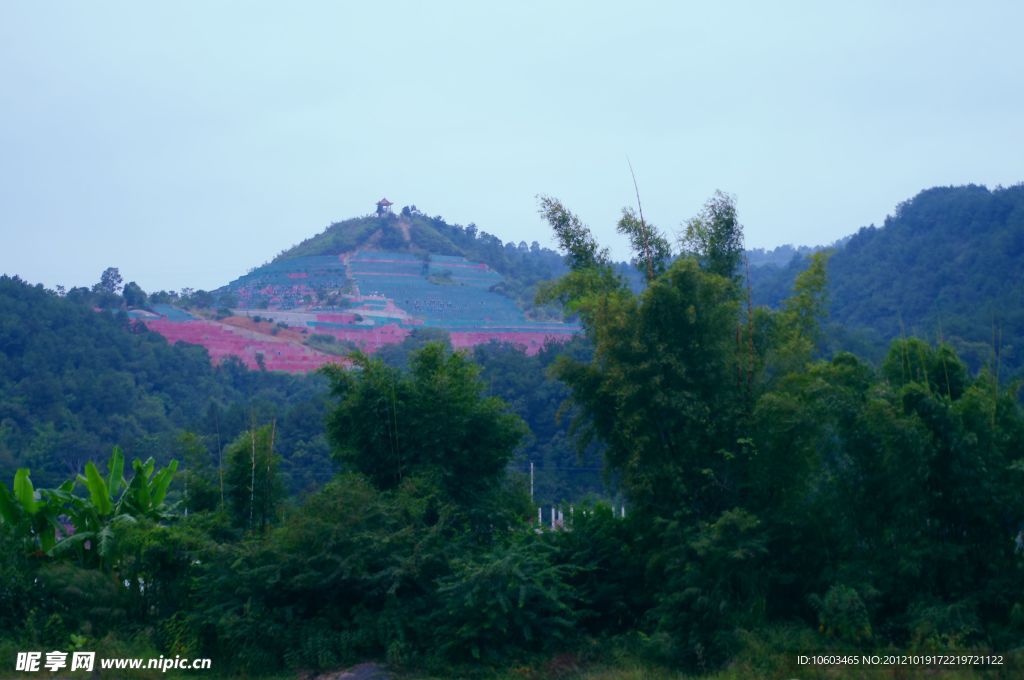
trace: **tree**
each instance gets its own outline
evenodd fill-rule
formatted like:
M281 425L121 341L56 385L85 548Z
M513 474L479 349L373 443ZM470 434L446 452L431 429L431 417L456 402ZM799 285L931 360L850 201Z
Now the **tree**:
M176 452L184 462L183 485L185 514L217 509L219 502L218 475L212 466L208 449L199 436L193 432L182 432L176 442Z
M140 286L136 282L132 281L125 285L122 295L126 305L130 308L137 308L145 306L148 298L146 294Z
M562 249L566 254L573 269L585 269L609 264L610 260L607 248L600 248L588 227L574 214L565 208L557 199L547 196L539 196L540 207L539 211L541 215L551 226Z
M668 241L658 229L636 214L632 209L627 207L622 210L622 217L618 223L617 228L618 232L629 238L637 267L645 274L648 282L652 281L656 275L663 273L667 264L672 256L671 246Z
M188 304L203 309L211 308L215 301L213 294L204 290L195 290L188 299Z
M607 265L587 255L598 248L583 237L559 238L563 250L577 249L573 271L553 288L562 291L570 309L578 310L594 352L590 361L562 358L553 371L572 391L572 402L580 411L574 425L584 444L595 438L604 443L606 466L620 477L635 512L646 518L647 556L652 582L663 584L656 600L663 604L650 612L662 632L670 634L672 655L693 664L727 659L732 630L758 623L763 615L764 580L759 574L766 541L760 517L743 505L751 487L750 462L755 454L747 424L750 399L744 373L753 364L748 343L740 342L740 308L736 273L743 238L730 200L718 193L690 224L690 257L681 257L658 273L651 245L656 234L628 210L624 212L623 232L629 235L651 279L639 295L622 285L608 285ZM552 225L556 232L579 233L574 222L553 210Z
M406 245L405 239L402 231L394 220L392 214L392 219L383 221L381 228L381 235L379 241L380 247L389 250L398 250L403 249Z
M520 419L510 413L501 399L483 397L484 389L477 367L462 353L452 353L439 343L430 343L412 354L408 374L358 353L353 356L356 371L332 366L324 369L330 379L332 392L339 402L328 418L327 434L339 462L365 475L380 489L396 488L406 477L418 475L437 476L450 498L461 504L472 504L498 485L526 428Z
M575 428L584 434L586 442L595 437L605 443L607 464L620 475L634 505L662 517L682 508L701 517L725 509L739 491L736 458L741 449L737 427L742 392L735 377L740 355L734 338L739 309L731 283L701 270L691 258L677 260L638 297L627 291L591 296L599 313L583 315L585 328L595 350L590 362L563 359L555 365L555 374L571 388L574 402L582 411Z
M174 302L178 299L178 294L174 291L169 292L163 290L151 293L148 300L153 304L170 304Z
M697 257L701 265L705 270L738 282L739 268L743 255L743 232L737 216L734 197L717 190L713 197L707 201L701 213L688 221L685 226L685 231L681 240L684 251Z
M109 267L102 272L99 282L93 287L93 291L98 293L110 295L116 295L120 293L123 280L117 267Z
M793 287L793 294L782 303L782 310L771 322L778 331L774 341L770 359L777 374L784 374L798 369L810 362L823 339L822 323L827 315L827 284L826 267L831 251L821 251L811 255L811 265L797 277Z
M279 457L274 454L274 440L276 433L276 423L243 432L228 446L225 479L225 493L233 523L238 527L263 533L277 517L278 505L284 492L277 472Z
M559 301L567 314L578 314L585 320L606 310L605 299L621 294L628 295L628 289L612 267L607 249L599 246L590 230L578 217L563 206L557 199L540 195L540 213L553 229L570 267L570 272L555 282L543 282L538 286L535 302L541 305Z

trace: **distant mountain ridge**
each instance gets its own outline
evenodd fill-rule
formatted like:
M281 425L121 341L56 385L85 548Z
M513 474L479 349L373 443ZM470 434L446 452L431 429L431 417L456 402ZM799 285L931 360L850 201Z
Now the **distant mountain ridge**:
M990 190L983 186L933 187L900 204L882 227L868 226L855 233L831 256L828 267L832 347L851 348L876 357L887 341L903 334L950 342L975 368L986 366L1005 371L1004 375L1021 375L1024 368L1024 184ZM789 294L796 275L806 266L806 257L799 256L783 267L769 265L750 272L755 303L775 305Z
M506 242L471 225L454 225L406 206L399 214L370 215L337 222L214 292L212 297L242 318L206 319L206 323L225 323L260 332L259 317L267 330L282 324L305 333L304 350L288 366L316 365L357 347L370 351L402 339L420 327L451 333L460 347L496 339L519 339L530 352L550 338L576 328L561 324L561 310L534 306L536 286L568 271L562 255L536 244ZM1006 375L1022 375L1024 356L1019 339L1024 335L1024 265L1024 186L992 189L972 185L928 189L898 206L882 227L869 226L833 244L829 268L830 315L828 334L830 350L849 349L878 360L891 338L912 334L952 343L974 367L1002 367ZM747 252L754 303L775 306L789 295L795 278L818 247L781 247ZM642 279L629 264L616 265L634 288L642 287ZM243 360L254 367L257 353L267 358L266 348L252 346ZM451 298L448 319L436 312L445 298ZM467 278L473 266L486 277ZM457 316L468 310L475 303L478 315ZM500 333L529 333L536 335L504 336Z

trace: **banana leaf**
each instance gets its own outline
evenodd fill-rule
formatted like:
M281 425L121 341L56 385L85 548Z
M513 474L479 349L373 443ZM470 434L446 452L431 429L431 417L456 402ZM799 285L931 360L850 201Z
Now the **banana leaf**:
M99 473L94 463L90 461L85 466L87 486L90 494L90 498L101 516L105 516L110 515L113 509L110 497L110 493L106 483Z

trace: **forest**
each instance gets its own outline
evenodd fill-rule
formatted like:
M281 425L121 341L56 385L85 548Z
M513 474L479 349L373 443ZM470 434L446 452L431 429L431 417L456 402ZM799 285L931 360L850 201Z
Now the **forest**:
M829 266L829 318L826 324L827 343L831 351L853 350L878 362L884 356L890 339L912 336L950 344L974 371L984 366L1010 380L1024 375L1024 358L1019 345L1024 333L1024 271L1020 264L1024 249L1024 185L993 188L970 186L929 188L897 206L881 227L866 226L838 244ZM769 261L765 256L751 258L751 279L755 303L774 306L787 296L797 274L809 265L809 253L792 251L790 262ZM755 261L767 262L765 267L753 267Z
M1017 678L1024 637L1024 418L1017 388L993 362L968 362L950 342L901 333L874 359L839 348L829 320L832 268L842 252L815 251L774 306L755 306L745 274L742 230L733 197L717 192L674 241L627 207L617 228L631 243L641 290L629 283L587 226L556 198L541 197L540 210L562 248L565 275L536 285L537 305L555 304L580 320L586 333L578 343L529 357L501 345L454 353L438 338L423 335L378 356L352 355L355 371L331 367L303 379L250 371L230 363L212 368L203 354L136 330L126 318L12 279L0 280L4 316L0 317L3 484L0 491L0 658L24 649L93 649L102 655L212 658L215 677L289 677L374 660L407 677L623 678L658 677L842 677L834 669L798 666L798 654L991 654L1003 662L947 676ZM566 486L544 490L551 501L579 498L559 529L539 525L521 462L564 466L577 449L576 465L600 464L616 495ZM877 669L855 677L931 677L932 669Z
M204 348L181 343L171 346L160 336L131 321L122 311L136 287L129 281L122 295L80 288L61 295L10 277L0 277L0 480L10 479L19 467L31 468L35 481L52 486L80 471L87 460L104 461L115 444L134 455L163 462L182 457L179 438L191 434L202 444L204 462L216 467L223 447L255 423L276 423L275 451L281 456L280 476L289 495L300 495L324 485L336 470L323 430L329 387L323 376L251 371L232 359L212 367ZM561 352L586 354L586 345L581 339L561 348L551 347L531 357L511 346L494 343L474 349L473 358L481 367L488 394L502 396L530 427L512 466L525 472L535 464L537 500L549 503L604 491L599 459L593 450L581 461L568 434L568 420L556 417L568 393L564 385L548 377L547 370ZM401 344L385 348L379 355L389 365L405 367L412 352L431 341L449 342L443 330L419 329ZM165 299L166 292L148 296L157 301ZM108 311L93 311L100 304Z

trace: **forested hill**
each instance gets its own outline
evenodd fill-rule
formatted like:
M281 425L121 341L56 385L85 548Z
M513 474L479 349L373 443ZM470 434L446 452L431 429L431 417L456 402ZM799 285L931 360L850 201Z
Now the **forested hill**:
M320 486L335 473L323 427L328 404L327 381L319 374L297 375L265 370L249 370L235 357L212 364L207 350L195 344L171 343L126 315L126 297L75 288L63 296L14 277L0 276L0 480L10 480L18 467L30 468L36 484L54 484L82 470L85 460L106 460L115 444L123 447L128 458L153 456L162 462L177 457L184 470L206 471L208 479L215 479L221 451L252 425L275 425L274 449L281 457L282 482L294 495ZM587 356L586 348L579 339L564 345L552 344L529 356L507 344L483 343L472 350L489 393L503 397L530 428L514 464L522 471L535 462L537 500L551 502L603 491L602 479L593 459L578 461L567 421L556 416L567 393L564 386L546 373L559 355ZM437 329L417 329L402 341L382 348L378 356L392 366L406 366L409 353L432 340L450 344L448 334ZM188 446L182 444L186 432L194 436ZM114 311L96 311L102 303Z
M898 206L882 227L863 227L832 255L828 268L832 341L877 356L889 340L902 334L948 340L974 368L993 364L997 351L1000 369L1006 375L1020 375L1024 361L1024 185L989 190L981 185L930 188ZM787 294L797 273L806 267L807 259L798 257L785 267L764 266L752 270L754 297L757 303L776 304Z
M9 480L17 467L30 467L37 483L49 483L80 471L85 460L105 460L114 444L123 446L130 457L182 458L177 439L185 429L196 433L210 457L252 423L277 422L277 450L283 455L286 483L296 491L322 483L332 473L321 425L327 399L323 378L247 370L239 361L227 361L212 367L207 351L195 345L169 345L162 337L129 320L123 312L97 312L87 290L78 288L64 296L4 275L0 280L0 479Z

